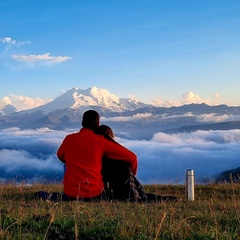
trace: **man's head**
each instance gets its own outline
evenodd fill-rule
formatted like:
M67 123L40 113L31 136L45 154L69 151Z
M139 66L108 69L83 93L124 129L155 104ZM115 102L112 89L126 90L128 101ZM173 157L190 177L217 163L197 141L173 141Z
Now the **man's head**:
M82 126L85 128L91 129L93 130L97 128L98 126L99 128L99 123L100 117L98 113L99 112L97 112L93 110L90 110L86 111L83 115L82 122Z

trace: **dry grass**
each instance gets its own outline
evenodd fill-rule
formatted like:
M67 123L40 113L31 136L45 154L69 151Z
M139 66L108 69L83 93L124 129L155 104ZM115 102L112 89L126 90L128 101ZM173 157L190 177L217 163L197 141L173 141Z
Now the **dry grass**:
M111 202L88 203L76 202L57 202L39 201L34 198L34 192L41 190L48 191L62 191L61 185L44 185L24 186L4 185L0 186L0 239L114 239L139 239L143 240L164 239L240 239L240 185L233 184L219 185L195 186L195 202L185 202L185 187L180 185L175 186L171 185L159 185L145 186L146 192L153 192L162 195L173 195L184 200L178 202L142 204L135 203Z

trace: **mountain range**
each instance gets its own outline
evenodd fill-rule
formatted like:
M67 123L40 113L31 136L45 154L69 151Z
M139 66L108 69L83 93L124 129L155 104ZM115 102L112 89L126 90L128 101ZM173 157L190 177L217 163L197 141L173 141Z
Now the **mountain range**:
M80 128L82 115L86 110L91 109L98 111L101 117L101 123L110 125L119 136L123 136L127 138L148 139L155 133L160 131L169 133L194 131L199 130L219 130L240 129L240 107L231 107L226 105L210 106L206 104L190 104L177 107L157 107L150 104L143 103L131 98L120 98L105 89L94 87L84 90L77 88L73 88L46 104L32 109L16 112L14 106L7 105L0 109L0 129L15 127L22 129L30 128L34 129L44 127L59 130L69 128Z

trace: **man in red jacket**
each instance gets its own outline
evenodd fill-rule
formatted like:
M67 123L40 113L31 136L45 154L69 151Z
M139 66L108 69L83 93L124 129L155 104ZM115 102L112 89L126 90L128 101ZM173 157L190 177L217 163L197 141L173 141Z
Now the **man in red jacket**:
M121 145L106 139L101 135L96 134L95 131L99 126L99 122L100 118L98 113L92 109L83 113L82 127L79 132L67 135L63 141L57 152L58 158L66 165L66 169L63 182L64 186L64 193L71 198L75 199L92 200L101 198L104 188L101 171L102 167L102 161L103 155L114 160L121 160L129 163L132 169L132 171L136 176L137 168L137 158L135 154Z

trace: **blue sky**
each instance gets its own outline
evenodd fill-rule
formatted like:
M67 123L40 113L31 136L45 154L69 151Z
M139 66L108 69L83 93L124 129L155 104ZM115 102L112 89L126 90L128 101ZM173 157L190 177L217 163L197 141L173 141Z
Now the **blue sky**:
M83 89L94 86L106 89L120 97L127 97L132 96L138 100L148 103L155 99L155 103L159 105L175 105L187 102L205 102L211 104L226 103L230 105L240 105L240 1L236 0L109 0L102 1L96 0L74 0L70 1L58 0L9 0L0 2L0 104L6 96L16 100L28 99L29 106L46 99L53 99L66 90L76 86Z

